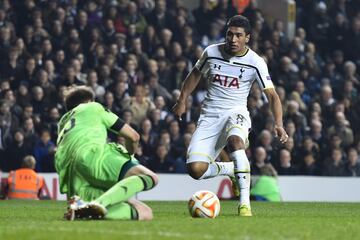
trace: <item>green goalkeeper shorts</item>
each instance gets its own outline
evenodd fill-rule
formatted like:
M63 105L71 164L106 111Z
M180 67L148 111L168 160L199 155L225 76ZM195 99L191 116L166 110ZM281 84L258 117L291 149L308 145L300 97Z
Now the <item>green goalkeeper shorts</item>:
M71 195L77 195L87 201L97 198L123 178L129 169L139 164L137 160L129 154L123 146L113 143L109 143L101 147L97 147L89 151L89 153L84 154L81 158L76 160L72 170L73 175L72 188L70 188Z

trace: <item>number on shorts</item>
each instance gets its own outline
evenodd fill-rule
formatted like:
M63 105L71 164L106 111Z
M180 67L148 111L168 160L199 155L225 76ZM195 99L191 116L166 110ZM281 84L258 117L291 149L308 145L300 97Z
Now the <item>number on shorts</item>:
M245 117L240 114L237 114L236 122L237 124L241 124L242 125L244 121Z

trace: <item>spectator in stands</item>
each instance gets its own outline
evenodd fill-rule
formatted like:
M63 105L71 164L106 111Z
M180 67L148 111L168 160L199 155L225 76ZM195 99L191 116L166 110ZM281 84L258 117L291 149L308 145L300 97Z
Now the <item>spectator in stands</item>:
M82 66L80 60L76 58L73 58L71 61L71 65L73 68L74 69L76 78L83 83L86 84L87 74L82 72Z
M351 20L350 25L350 29L347 34L345 41L346 55L347 58L353 61L359 61L360 45L360 21L359 17L355 17Z
M169 124L169 130L171 142L171 149L170 153L172 156L172 157L176 159L177 158L181 155L183 149L182 148L182 137L178 120L174 120L176 119L172 120L171 120Z
M43 124L49 131L51 136L51 140L55 143L57 138L58 133L57 129L57 125L60 119L60 115L59 110L57 107L53 106L49 109L47 116L43 118Z
M185 58L181 57L177 59L176 60L176 61L169 70L169 78L167 83L165 83L165 85L168 90L175 89L181 89L182 82L182 78L183 80L189 72L187 68L187 62Z
M156 133L153 130L151 121L147 118L145 118L141 123L140 129L139 134L140 132L140 144L142 147L142 154L148 157L152 156L155 152L154 150L156 142L157 137L158 137Z
M38 71L36 75L37 77L37 85L42 88L44 95L44 102L50 104L56 101L56 88L54 84L49 80L49 74L44 70L42 69Z
M350 127L348 122L343 112L336 112L335 117L335 122L328 130L328 135L338 134L339 136L342 140L342 147L346 147L345 148L349 146L353 143L354 139L353 132Z
M36 80L35 75L36 71L35 70L36 66L35 59L31 57L27 59L25 64L25 68L24 70L19 72L16 78L16 83L14 83L15 87L16 87L18 82L22 81L26 81L31 84L35 84Z
M21 118L22 113L22 109L17 103L15 95L13 91L14 90L9 89L5 89L7 90L2 91L3 97L4 99L9 105L11 113L19 119L20 118Z
M174 164L174 172L177 173L187 173L186 162L187 149L188 149L191 139L192 134L190 133L184 133L183 138L182 136L182 141L179 148L180 153L179 157L176 158Z
M196 23L196 28L200 35L205 35L209 33L209 25L213 18L213 13L211 10L210 1L208 0L201 0L198 8L194 9L192 13L195 19Z
M329 47L332 49L337 49L344 50L345 48L345 41L346 35L348 31L348 26L346 16L342 13L339 12L334 15L331 15L336 17L329 28L329 35L328 33L329 41Z
M151 170L152 168L155 172L164 173L170 173L175 171L174 162L173 158L170 156L169 152L169 148L165 145L160 143L156 148L156 150L155 154L149 161L149 165Z
M88 74L87 75L87 86L91 87L95 94L95 97L98 101L103 102L103 98L105 93L105 88L101 85L98 82L98 76L96 71L94 70L89 70Z
M141 121L149 114L151 110L155 108L154 103L149 100L151 99L146 98L145 95L145 90L143 85L136 85L135 90L134 97L128 98L130 99L125 99L123 106L125 108L130 109L133 114L132 123L138 126L140 126Z
M18 169L9 173L7 187L7 199L26 199L39 200L40 194L41 194L41 190L44 185L44 181L42 177L37 174L34 170L36 163L34 156L28 155L23 159L22 163L21 168Z
M295 87L295 91L298 92L301 98L301 99L306 106L309 106L311 99L311 97L308 91L306 90L305 85L303 81L300 80L296 82ZM306 108L305 110L307 110Z
M160 30L164 28L168 28L172 26L173 21L173 17L167 10L167 1L165 0L156 0L154 9L148 14L147 18L148 24L154 26L155 29L159 29Z
M40 138L39 140L36 144L34 148L34 156L37 161L36 168L37 171L42 172L54 172L55 169L54 164L54 154L56 150L56 146L55 145L51 140L51 136L49 130L45 129L42 129L40 133Z
M291 120L287 120L285 124L285 129L289 136L290 138L291 136L294 140L296 148L297 147L299 146L302 140L302 136L300 132L298 131L297 131L295 123Z
M18 60L19 56L18 51L16 48L12 48L9 50L8 57L7 56L6 60L2 60L3 62L4 63L0 63L0 70L2 74L1 78L6 79L7 79L14 84L11 85L17 85L13 82L15 82L16 76L20 73L22 66Z
M150 98L153 100L158 96L160 96L164 98L166 102L170 101L172 97L170 93L167 90L167 89L160 84L159 85L158 75L156 74L152 74L154 75L150 75L148 81Z
M298 151L298 156L302 158L305 158L302 156L304 156L310 153L313 157L317 161L321 158L319 146L316 144L310 136L305 136L302 141L302 143ZM300 164L301 159L297 159L300 161L296 162L299 166Z
M328 85L324 85L321 89L321 101L320 103L322 111L322 116L324 120L325 126L327 127L332 118L332 109L336 101L335 100L333 97L333 93L332 88Z
M21 167L24 157L32 153L32 147L25 143L24 133L19 129L17 130L16 130L13 136L13 140L10 143L5 152L5 156L4 166L1 167L2 170L7 172L10 171L18 169Z
M345 175L348 176L360 176L360 159L357 150L354 148L349 148L347 156L347 159L345 169Z
M302 162L300 165L299 174L302 175L307 175L316 176L321 175L321 172L318 166L318 165L317 161L312 152L306 152L302 155Z
M344 64L344 77L345 82L350 81L352 82L354 87L359 91L360 89L360 76L357 72L357 68L354 62L352 61L346 61Z
M266 151L263 147L259 146L260 147L256 147L254 152L252 161L251 162L251 171L253 175L261 175L261 169L266 163L268 159L267 160L267 155Z
M307 130L307 123L306 118L299 110L299 105L296 101L292 100L291 100L288 102L286 114L284 116L285 121L292 120L290 121L294 122L296 129L297 132L295 133L297 134L301 137L304 136Z
M31 103L33 107L33 114L39 116L41 116L47 112L50 103L46 101L43 88L39 86L34 86L32 89L32 99Z
M126 13L125 14L123 18L123 20L125 27L129 27L130 24L134 24L136 28L136 32L141 34L142 33L145 31L147 23L145 18L138 10L137 4L134 2L130 1L128 4Z
M0 100L0 128L1 136L0 140L3 147L7 145L11 140L11 136L12 132L19 128L19 121L17 117L13 114L11 112L9 103L5 100Z
M310 128L310 133L312 140L316 142L319 147L325 146L325 139L322 128L322 124L320 120L315 119L311 121Z
M161 120L161 110L156 108L151 110L150 113L149 117L152 123L152 130L153 128L154 132L158 133L162 132L160 131L165 128L165 122L162 118Z
M343 155L342 150L339 148L335 148L331 150L331 154L330 158L326 160L325 165L323 171L323 175L326 176L344 176L345 174Z
M289 137L287 142L284 144L283 148L287 150L291 153L292 159L294 159L296 161L298 158L298 149L296 148L295 147L294 139L291 137Z
M319 48L319 49L322 54L326 54L326 48L327 44L328 33L330 26L331 21L327 13L328 8L325 2L321 1L316 5L314 13L310 16L310 21L309 38L315 42Z
M258 145L263 147L269 155L270 154L271 154L273 150L272 142L273 140L272 134L267 130L263 130L260 134L258 138Z
M277 169L278 174L281 175L294 175L298 174L298 170L292 163L291 153L286 149L282 149L281 151L280 149L279 162L279 166Z
M107 91L104 96L104 100L103 105L112 112L118 115L121 115L121 108L115 103L114 94L112 92L108 91Z

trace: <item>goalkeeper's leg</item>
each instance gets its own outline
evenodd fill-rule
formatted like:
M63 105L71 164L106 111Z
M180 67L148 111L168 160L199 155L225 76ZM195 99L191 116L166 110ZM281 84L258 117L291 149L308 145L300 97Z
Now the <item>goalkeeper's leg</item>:
M153 217L152 211L150 207L149 207L145 204L135 199L131 199L126 202L118 203L107 207L107 214L105 215L105 219L114 220L151 220Z
M136 165L128 170L123 179L110 188L110 189L103 194L101 196L94 200L94 202L106 207L126 201L137 193L143 191L149 190L153 188L158 183L158 179L155 173L145 167L140 165Z

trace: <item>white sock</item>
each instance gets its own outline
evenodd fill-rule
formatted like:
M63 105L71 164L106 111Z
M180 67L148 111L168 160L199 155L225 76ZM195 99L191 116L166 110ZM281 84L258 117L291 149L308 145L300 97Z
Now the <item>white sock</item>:
M240 205L245 204L249 206L250 206L250 165L246 155L245 150L238 150L231 153L230 154L230 158L234 163L234 171L240 191Z
M211 178L216 176L220 176L224 175L229 176L234 176L234 163L232 162L212 162L211 164L210 162L207 171L198 179L206 179Z

